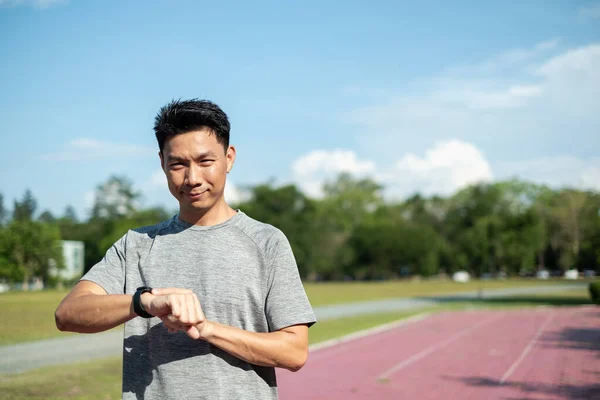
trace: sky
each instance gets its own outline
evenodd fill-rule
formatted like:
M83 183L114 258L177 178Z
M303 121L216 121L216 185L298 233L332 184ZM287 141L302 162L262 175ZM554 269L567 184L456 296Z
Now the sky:
M128 177L142 194L142 206L161 205L171 210L178 208L167 189L152 128L157 110L175 98L200 98L215 101L228 114L231 124L231 142L237 149L236 165L228 177L226 199L236 202L249 186L269 182L279 185L294 183L312 197L321 197L321 184L343 172L380 181L389 200L400 200L415 193L446 196L470 184L516 178L550 186L600 190L600 1L434 1L254 2L23 0L0 0L0 191L8 208L30 188L41 211L48 210L59 217L70 204L81 218L88 218L96 188L114 174Z

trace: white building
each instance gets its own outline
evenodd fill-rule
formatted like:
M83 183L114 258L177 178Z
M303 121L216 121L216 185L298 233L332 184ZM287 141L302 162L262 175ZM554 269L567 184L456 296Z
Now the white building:
M82 276L84 271L84 242L78 241L63 240L62 243L63 257L65 266L64 269L57 271L53 268L53 275L58 276L63 280L69 280L78 278Z

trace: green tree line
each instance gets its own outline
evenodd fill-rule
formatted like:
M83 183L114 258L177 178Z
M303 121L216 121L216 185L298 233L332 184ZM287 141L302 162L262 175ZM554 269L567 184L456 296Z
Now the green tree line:
M569 188L555 189L518 180L471 185L447 197L414 195L402 201L384 200L382 186L369 178L356 178L348 174L342 174L323 186L323 198L310 198L294 185L279 186L267 183L246 188L249 195L242 203L232 205L254 218L278 227L287 235L293 248L302 277L308 280L361 280L390 279L413 275L430 276L465 270L476 276L501 273L509 275L531 274L540 269L563 271L573 268L600 271L600 193ZM51 258L60 267L62 262L57 240L82 240L85 244L85 266L87 270L103 257L107 249L129 229L157 223L173 215L163 208L143 208L139 206L140 195L126 177L113 176L97 187L94 205L88 218L80 221L69 205L62 216L56 217L46 211L37 216L35 199L28 190L8 213L0 196L0 280L25 282L33 276L50 279L47 260Z

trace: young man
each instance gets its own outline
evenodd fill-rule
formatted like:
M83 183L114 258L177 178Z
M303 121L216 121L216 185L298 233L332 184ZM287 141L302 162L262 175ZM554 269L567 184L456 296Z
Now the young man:
M125 322L123 362L123 399L277 399L275 367L297 371L305 364L308 354L308 329L316 320L300 279L294 256L286 236L275 227L253 220L241 211L230 208L223 199L226 176L233 166L236 154L235 148L229 144L229 122L225 113L216 105L205 100L173 101L159 111L154 127L159 146L160 161L167 178L169 190L179 203L179 215L156 225L128 231L81 280L59 305L54 316L59 330L86 333L102 332Z

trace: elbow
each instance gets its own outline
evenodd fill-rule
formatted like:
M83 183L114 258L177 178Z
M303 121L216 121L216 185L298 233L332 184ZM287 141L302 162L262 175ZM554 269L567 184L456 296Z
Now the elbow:
M290 363L287 367L288 370L292 372L297 372L304 366L307 361L308 357L308 349L304 349L306 350L298 351L297 353L290 362Z
M58 330L61 331L68 331L68 327L69 325L67 319L66 313L63 307L59 306L56 310L54 315L55 319L55 323Z

